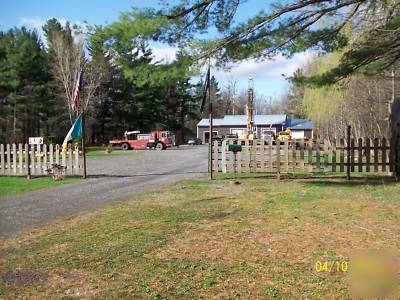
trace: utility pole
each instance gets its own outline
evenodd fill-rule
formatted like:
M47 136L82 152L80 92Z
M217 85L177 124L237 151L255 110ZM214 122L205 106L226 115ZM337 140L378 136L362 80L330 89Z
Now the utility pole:
M210 79L211 77L209 72L208 74L208 92L209 112L209 163L210 169L209 167L210 173L210 180L213 180L213 138L212 140L213 132L213 111L211 97L211 84ZM209 71L210 69L210 57L209 59Z

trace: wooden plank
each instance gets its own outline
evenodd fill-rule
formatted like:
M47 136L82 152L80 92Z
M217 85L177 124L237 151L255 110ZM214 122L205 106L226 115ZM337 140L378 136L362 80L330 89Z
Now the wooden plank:
M7 156L6 160L8 161L6 161L7 169L7 174L10 174L11 172L11 148L10 144L7 144L6 147L6 158Z
M285 172L289 172L289 146L288 144L289 142L287 138L285 138L284 141L284 152L285 168Z
M55 157L56 161L55 163L59 165L60 165L60 148L59 144L56 144L55 151Z
M72 147L70 147L72 146L68 147L68 153L67 160L68 162L67 161L68 174L73 175L73 162L72 151Z
M247 139L245 142L245 150L243 154L244 154L243 161L244 159L244 171L246 172L250 172L250 155L249 142Z
M23 169L24 165L23 158L23 145L20 143L19 142L18 149L18 157L19 169L19 173L22 174L23 174Z
M370 139L368 138L367 137L365 143L366 159L366 172L370 172Z
M329 162L329 157L328 153L329 151L328 140L326 139L324 139L324 147L323 145L324 149L324 171L326 174L329 170L328 166Z
M249 144L249 164L250 172L256 172L256 151L255 153L256 141L254 140L250 143Z
M76 175L80 175L79 157L79 149L78 145L76 145L74 151L74 174Z
M313 154L313 139L310 139L308 142L308 172L311 173L313 172L313 164L312 160Z
M276 167L277 179L280 179L280 157L281 153L280 146L280 142L278 139L276 142Z
M29 166L31 169L31 175L35 175L36 174L36 170L35 155L35 149L34 145L31 145L30 148L30 166Z
M296 172L296 161L297 157L296 157L297 155L296 150L297 152L296 145L296 141L292 140L291 149L292 147L292 168L293 176Z
M354 172L355 170L355 142L353 137L350 142L350 158L351 156L350 164L350 168L351 172Z
M66 167L66 152L62 151L60 152L61 154L61 164L62 166Z
M339 151L340 159L339 157L340 161L340 172L344 172L344 157L345 159L344 154L344 140L342 137L339 142L341 148L340 149L340 153Z
M332 172L335 173L336 173L336 162L337 164L336 158L337 160L336 153L336 139L333 139L332 144Z
M28 169L31 167L28 165L29 155L29 145L27 144L24 145L25 151L24 155L25 161L25 168L27 175L28 173Z
M48 169L49 165L48 167L48 149L47 144L43 144L43 155L44 153L43 160L43 173L46 174L45 170Z
M362 138L359 138L358 141L358 159L357 157L358 172L360 172L360 174L363 170L362 164L363 162L363 143Z
M269 169L268 167L269 172L273 173L273 142L271 138L268 145L268 161Z
M377 173L379 172L378 168L379 158L379 152L378 148L379 146L379 142L378 138L375 138L374 141L374 172Z
M386 171L387 159L386 141L386 139L384 138L382 138L382 172L385 172Z
M12 146L12 156L13 166L12 170L13 168L13 173L16 174L17 172L17 148L15 143L13 143Z
M321 140L317 139L316 144L316 171L319 172L321 171L320 164L320 141Z
M234 156L233 152L229 152L229 172L233 172L234 170Z
M1 144L0 147L0 167L3 175L4 173L5 175L5 151L4 144Z
M262 141L260 147L260 170L263 174L265 171L265 165L266 161L265 152L265 145L264 141Z
M40 176L42 173L42 159L41 155L42 155L41 147L42 149L41 145L37 145L37 151L36 155L37 159L37 172Z
M222 142L221 149L221 157L222 173L227 173L227 157L226 153L227 149L227 140L225 140Z
M214 141L213 150L214 148L214 152L213 159L214 157L213 163L213 167L214 171L218 173L219 171L219 159L218 146L218 142L216 141Z
M304 142L304 138L302 138L300 142L300 170L303 174L304 172L304 165L305 167L304 158L304 146L305 146Z
M49 147L49 166L52 166L54 163L54 148L53 144L50 144Z
M243 158L242 152L238 152L236 156L237 156L236 160L236 164L237 172L240 173L241 173L243 169L242 168L242 156Z

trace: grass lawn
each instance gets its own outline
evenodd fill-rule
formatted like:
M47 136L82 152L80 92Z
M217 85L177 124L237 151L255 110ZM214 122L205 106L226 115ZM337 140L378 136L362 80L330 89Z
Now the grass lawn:
M187 180L168 188L139 195L135 200L63 221L0 241L0 295L6 298L46 298L81 297L85 298L206 299L211 298L226 299L291 299L296 298L319 299L349 298L347 273L342 271L315 271L316 261L346 261L351 266L350 256L355 249L400 249L400 186L387 179L354 179L349 183L343 179L289 179L241 178L241 185L231 185L228 180L219 179L211 183L206 180Z
M31 180L27 180L26 177L20 176L0 176L0 197L18 193L25 192L42 189L62 184L75 182L81 179L77 178L64 178L66 179L56 181L49 177L42 177L32 178Z

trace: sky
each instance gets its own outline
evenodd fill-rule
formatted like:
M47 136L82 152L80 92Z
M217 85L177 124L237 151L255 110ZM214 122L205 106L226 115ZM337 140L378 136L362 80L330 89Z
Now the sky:
M32 29L40 30L41 26L49 19L54 17L62 21L68 21L79 24L85 21L91 24L105 25L117 20L120 14L129 10L133 7L157 7L159 0L52 0L0 0L0 30L4 31L14 27L25 26ZM257 62L251 60L242 62L229 70L212 69L212 73L223 87L230 81L237 81L238 91L246 89L249 75L254 78L254 89L257 94L262 94L267 98L279 99L287 88L287 83L282 74L289 76L299 67L305 64L310 59L311 53L301 53L288 60L280 56L271 61ZM242 7L237 16L238 21L246 20L262 9L268 10L268 1L248 0ZM169 46L160 44L153 44L153 52L157 59L164 59L168 62L174 58L175 49ZM167 1L173 3L178 1Z

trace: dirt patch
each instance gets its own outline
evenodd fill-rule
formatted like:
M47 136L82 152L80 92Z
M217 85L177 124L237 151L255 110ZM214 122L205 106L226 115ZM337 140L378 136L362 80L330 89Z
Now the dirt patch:
M48 274L38 269L21 269L19 270L9 271L2 276L2 280L8 284L12 284L18 286L26 286L42 284L46 283L48 279Z

